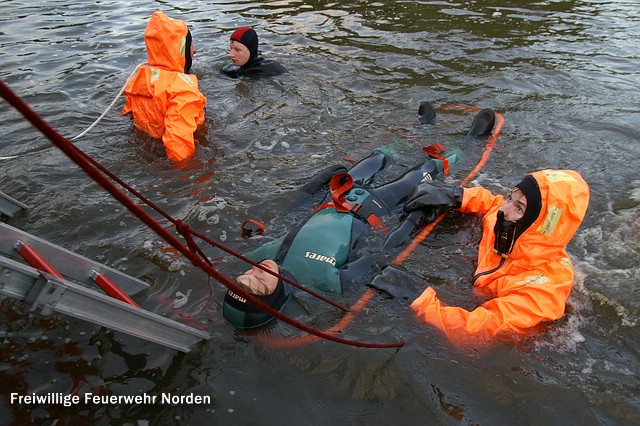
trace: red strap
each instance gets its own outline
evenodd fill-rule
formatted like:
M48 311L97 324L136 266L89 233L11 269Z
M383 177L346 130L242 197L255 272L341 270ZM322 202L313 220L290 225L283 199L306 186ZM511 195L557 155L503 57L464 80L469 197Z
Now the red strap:
M333 176L330 182L331 197L334 202L324 203L317 207L314 211L318 211L327 208L335 208L336 211L345 213L349 212L356 214L361 206L348 203L345 200L345 194L351 190L353 186L353 177L346 172L342 172ZM364 218L370 225L384 233L388 232L388 229L379 217L372 213L368 217Z
M255 232L259 235L263 235L266 229L265 225L258 221L251 219L247 219L242 223L241 228L241 234L242 238L246 238L250 236L254 231L251 231L246 228L246 225L249 223L256 225L259 229Z
M350 212L352 205L345 202L345 194L353 187L353 179L351 175L346 172L342 172L333 176L330 182L331 195L336 211L341 212Z
M435 158L441 160L443 167L443 171L446 177L449 175L449 163L447 158L440 154L446 150L443 145L439 143L435 143L426 147L422 147L423 152L431 158Z
M380 218L376 215L372 213L366 219L367 223L368 223L376 229L386 235L389 231L389 229Z
M322 210L326 208L334 208L334 204L332 202L328 202L319 205L313 208L312 211L315 212Z

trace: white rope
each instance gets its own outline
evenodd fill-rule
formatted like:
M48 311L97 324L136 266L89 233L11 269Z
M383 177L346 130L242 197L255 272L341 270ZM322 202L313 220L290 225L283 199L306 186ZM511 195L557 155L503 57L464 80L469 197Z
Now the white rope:
M71 139L72 141L78 139L86 134L101 121L101 120L115 104L122 94L129 81L142 65L146 63L142 63L136 66L136 67L129 76L117 95L111 103L105 110L96 120L93 124L92 124L84 131Z

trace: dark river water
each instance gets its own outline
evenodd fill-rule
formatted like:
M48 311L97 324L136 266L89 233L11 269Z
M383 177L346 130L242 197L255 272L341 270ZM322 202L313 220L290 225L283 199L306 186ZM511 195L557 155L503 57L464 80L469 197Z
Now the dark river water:
M252 334L232 329L221 317L224 287L179 255L89 178L4 101L0 102L0 190L31 207L8 224L145 280L151 288L133 297L146 309L209 331L211 337L186 354L62 315L47 319L31 315L21 302L0 298L0 424L191 425L387 425L391 424L548 425L603 425L640 424L640 401L638 313L640 309L640 6L637 0L447 1L141 1L3 0L0 4L0 71L2 80L58 131L69 138L85 130L111 103L136 65L146 60L143 32L150 14L157 9L188 22L198 51L192 68L207 99L207 133L199 135L198 155L181 168L172 167L156 144L133 130L130 119L119 115L123 99L76 145L175 218L235 250L244 251L256 244L240 238L240 224L249 217L267 224L267 236L278 236L296 220L283 215L292 191L325 166L362 158L379 145L391 146L399 156L382 177L392 177L425 158L417 145L459 143L473 117L465 112L440 110L435 126L419 125L414 118L420 101L492 108L504 114L505 124L495 150L473 182L503 192L529 172L543 168L576 168L590 184L591 200L587 216L568 248L577 273L566 316L514 342L494 342L490 347L471 351L454 348L434 329L416 320L406 302L376 294L339 336L362 342L381 343L406 342L401 349L367 349L322 340L302 341L303 332L281 322ZM464 307L474 304L469 289L480 222L454 215L431 234L402 265L408 272ZM286 65L289 75L252 81L225 79L218 70L228 62L229 32L241 25L254 25L261 38L261 53ZM10 394L195 395L210 397L210 404L12 404ZM291 301L284 312L305 323L325 330L340 321L341 312L303 298ZM239 260L204 245L216 268L230 277L247 268ZM336 300L349 306L363 294L368 276ZM462 180L481 154L471 150L452 178ZM285 348L268 343L282 340L298 342Z

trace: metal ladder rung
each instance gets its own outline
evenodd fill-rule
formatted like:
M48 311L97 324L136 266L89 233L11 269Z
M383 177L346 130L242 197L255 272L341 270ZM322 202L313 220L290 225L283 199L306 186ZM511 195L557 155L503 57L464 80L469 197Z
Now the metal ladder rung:
M103 274L99 274L98 272L92 271L91 277L96 284L109 296L122 301L136 307L140 307L141 306L125 293L114 283L107 277Z
M27 263L39 270L46 272L59 278L64 278L38 251L28 244L18 241L16 249L18 253L22 256Z
M4 215L9 218L13 217L20 212L28 209L27 205L20 202L0 191L0 216Z
M144 310L126 293L139 291L148 288L148 284L135 278L0 222L0 295L15 298L29 306L31 312L45 316L59 313L84 320L187 353L196 342L210 338L208 333ZM84 286L92 279L105 293ZM127 287L122 289L114 284L113 278ZM30 265L18 262L20 257Z

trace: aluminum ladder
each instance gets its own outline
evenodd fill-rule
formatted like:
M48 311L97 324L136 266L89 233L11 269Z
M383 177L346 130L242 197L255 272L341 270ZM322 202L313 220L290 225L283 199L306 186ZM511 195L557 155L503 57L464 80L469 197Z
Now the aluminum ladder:
M15 228L0 222L0 295L18 299L27 305L32 313L47 317L59 313L90 322L187 353L197 342L211 338L208 333L140 308L130 296L149 287L147 283ZM97 286L101 287L105 292L96 291Z

